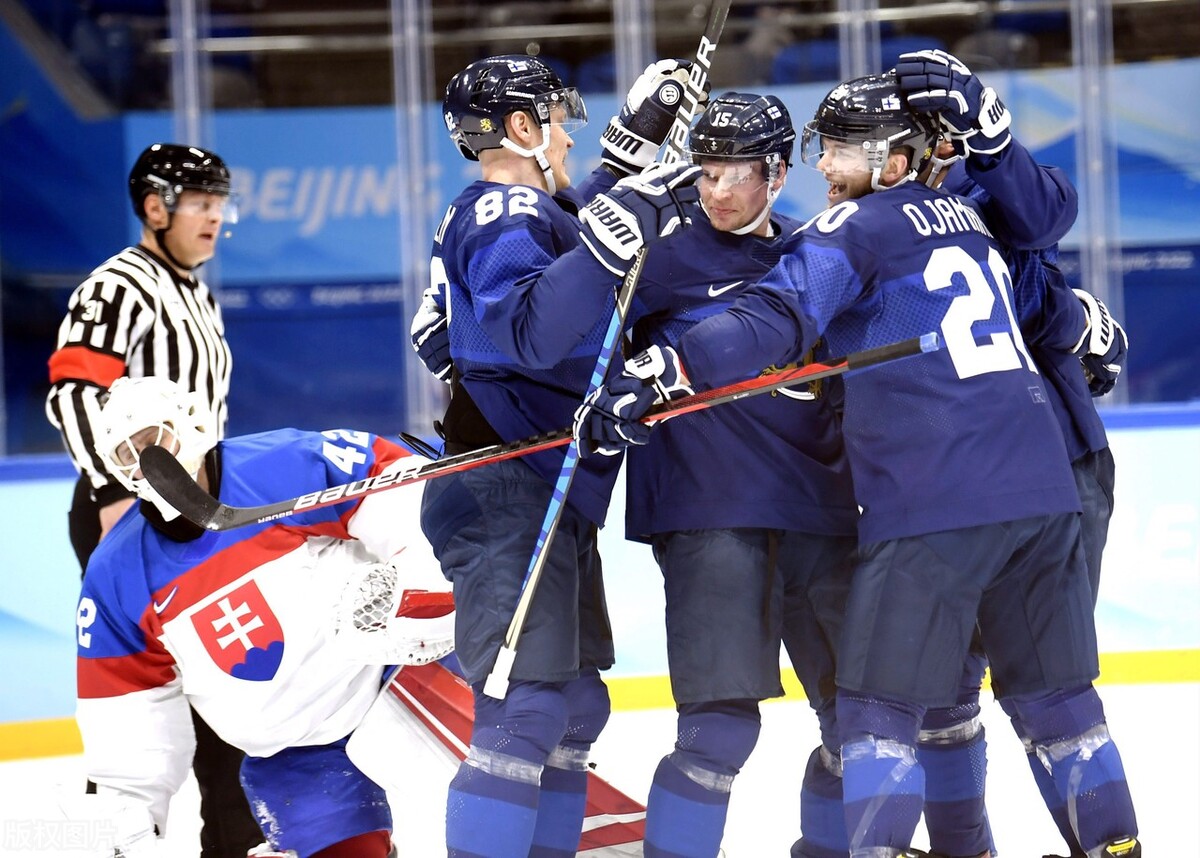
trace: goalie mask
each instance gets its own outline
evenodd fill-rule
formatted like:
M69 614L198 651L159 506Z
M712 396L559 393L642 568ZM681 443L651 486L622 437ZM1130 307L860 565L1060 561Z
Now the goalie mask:
M467 160L478 161L480 152L490 149L507 148L525 157L534 158L547 179L550 194L555 193L556 188L545 153L550 141L550 125L562 125L569 135L587 123L586 106L575 87L567 87L556 72L537 58L523 55L501 55L474 62L455 75L447 85L443 102L443 118L452 140ZM531 149L520 148L507 138L505 117L517 111L527 112L542 128L542 144Z
M768 184L767 201L762 211L751 222L731 231L736 234L752 233L768 215L783 186L781 179L785 166L789 166L796 134L785 104L776 96L734 92L726 92L711 102L691 130L688 139L687 156L695 164L711 160L762 164L762 176Z
M838 85L822 101L813 119L806 124L802 135L801 156L804 163L816 169L823 156L836 172L871 171L871 188L881 191L887 187L879 182L891 151L906 146L911 152L909 171L896 185L916 178L934 154L939 136L936 119L913 111L908 107L894 71L857 78Z
M139 461L141 451L152 444L169 450L193 477L197 476L206 455L217 443L216 419L200 394L188 392L172 381L157 377L135 378L122 377L113 383L104 402L96 429L95 450L109 472L119 483L158 510L163 520L169 522L179 517L180 513L167 503L140 474Z

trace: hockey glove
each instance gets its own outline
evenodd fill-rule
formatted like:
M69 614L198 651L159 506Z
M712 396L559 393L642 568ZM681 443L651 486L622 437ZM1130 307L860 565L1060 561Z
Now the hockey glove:
M896 67L900 87L912 109L932 115L937 114L944 129L962 154L969 155L973 153L995 155L1002 151L1012 139L1010 133L1011 115L992 88L984 86L959 59L944 51L938 50L924 50L901 54Z
M420 307L413 318L411 328L411 341L416 352L429 371L439 380L449 383L452 366L450 351L450 338L442 284L434 284L424 291Z
M1120 374L1127 356L1128 340L1123 328L1114 320L1103 302L1085 290L1073 289L1084 306L1089 321L1077 350L1093 397L1103 396L1112 390Z
M604 266L618 276L623 276L630 267L637 252L645 245L691 225L691 212L700 197L695 182L701 172L700 166L680 162L669 165L656 164L639 174L620 180L605 194L598 195L579 213L582 223L581 238L592 253Z
M630 445L643 446L649 441L650 426L639 421L654 405L693 393L677 354L673 348L654 345L628 360L620 376L593 392L576 411L573 428L580 455L585 457L593 451L611 457Z
M602 153L601 160L621 175L631 175L643 170L653 162L674 121L678 106L686 91L691 62L664 59L648 66L632 87L618 115L613 117L601 138ZM701 110L703 101L695 110Z

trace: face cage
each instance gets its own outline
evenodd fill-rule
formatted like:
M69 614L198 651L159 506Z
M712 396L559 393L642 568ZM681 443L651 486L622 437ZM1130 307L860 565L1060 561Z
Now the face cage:
M168 421L141 428L122 438L102 455L110 471L125 488L140 495L145 488L149 488L149 482L143 477L137 476L140 472L140 451L151 445L162 446L177 457L183 447L174 426Z

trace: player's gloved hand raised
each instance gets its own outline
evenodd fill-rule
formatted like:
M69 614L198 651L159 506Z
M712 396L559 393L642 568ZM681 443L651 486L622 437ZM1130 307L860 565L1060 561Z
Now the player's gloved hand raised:
M450 351L450 338L442 283L432 285L423 292L421 305L413 318L410 332L412 345L425 366L438 379L449 384L452 366Z
M636 254L645 245L691 225L693 211L699 199L699 190L694 185L702 169L698 166L677 161L672 164L654 164L641 173L618 181L606 194L597 195L580 213L582 223L581 238L597 259L612 272L622 277L629 268Z
M692 62L664 59L650 64L632 86L618 115L613 117L601 138L602 154L601 160L622 175L629 175L641 171L653 162L673 123L680 102L684 96ZM703 99L696 109L701 110Z
M1074 289L1075 294L1082 301L1088 318L1088 325L1077 350L1093 397L1100 397L1111 391L1119 377L1127 356L1128 340L1123 328L1112 317L1107 307L1101 300L1085 290Z
M901 54L896 67L899 85L912 109L929 114L938 114L943 127L963 154L998 154L1012 141L1010 132L1011 116L993 88L987 87L956 57L942 50L923 50Z
M581 457L596 452L609 457L632 445L644 445L649 441L650 426L639 421L654 405L694 393L675 349L655 345L628 360L621 375L594 391L577 410L574 417L573 430Z

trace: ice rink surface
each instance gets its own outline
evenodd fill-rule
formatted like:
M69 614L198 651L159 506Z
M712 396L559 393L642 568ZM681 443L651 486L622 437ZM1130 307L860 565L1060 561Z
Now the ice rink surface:
M1142 836L1150 858L1193 858L1200 855L1200 684L1100 685L1110 727L1122 753L1137 809ZM780 702L763 705L763 732L754 754L735 783L724 847L728 858L785 858L798 832L799 775L816 740L816 722L804 702ZM58 757L0 764L0 854L6 858L46 855L80 858L88 852L62 839L85 834L64 828L54 800L57 789L83 789L80 757ZM988 807L1000 855L1010 858L1033 858L1063 850L1060 839L1040 801L1019 744L999 708L985 692L984 720L989 740ZM643 803L654 768L673 742L674 712L662 709L614 714L592 755L598 774ZM407 753L411 775L404 790L391 795L400 855L425 858L442 855L443 798L451 767L427 748L414 745ZM198 855L198 795L190 779L171 805L167 855L182 858ZM31 850L28 838L35 832L60 841L60 846ZM919 830L914 845L925 846L923 831Z

